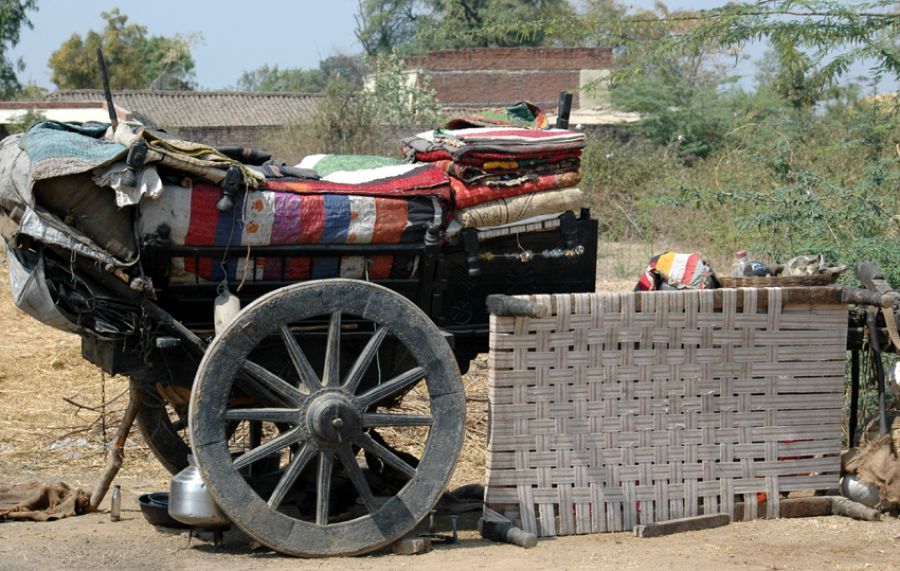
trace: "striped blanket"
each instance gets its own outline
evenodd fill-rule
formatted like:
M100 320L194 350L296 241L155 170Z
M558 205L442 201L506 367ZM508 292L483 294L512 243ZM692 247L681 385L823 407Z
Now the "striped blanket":
M687 253L665 252L652 257L645 271L634 288L635 291L644 291L682 289L708 289L717 287L717 283L711 266L702 259L699 253Z
M317 180L291 177L271 178L267 179L262 188L274 191L308 194L334 194L376 196L401 198L412 196L436 196L447 201L450 196L449 182L446 173L429 164L398 164L351 170L341 170L333 171ZM301 163L300 168L310 168Z
M138 228L142 235L154 234L161 224L169 225L174 244L197 246L234 246L236 251L249 246L307 244L385 244L422 242L427 227L433 224L446 225L447 212L441 201L430 196L412 196L405 198L342 194L302 194L261 190L247 192L242 202L231 212L221 212L215 206L221 195L221 189L211 184L197 183L190 189L167 185L159 199L142 202ZM383 278L406 272L407 267L399 268L392 256L375 256L367 261L359 257L331 258L295 258L287 260L254 258L229 261L224 267L210 258L174 260L172 278L177 281L184 273L195 274L204 279L219 280L227 275L229 279L242 279L249 270L255 279L299 279L341 276L346 277L364 277L367 269L371 278Z

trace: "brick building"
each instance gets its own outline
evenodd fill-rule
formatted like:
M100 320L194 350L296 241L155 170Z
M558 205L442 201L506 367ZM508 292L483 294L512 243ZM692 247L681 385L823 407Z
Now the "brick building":
M504 105L523 100L532 101L548 111L555 110L560 91L570 91L574 94L573 108L608 107L608 98L604 81L608 77L612 62L612 51L608 48L467 48L469 49L435 51L423 56L406 58L406 62L412 73L429 75L439 101L446 107L478 108ZM601 87L592 93L579 89L592 83Z

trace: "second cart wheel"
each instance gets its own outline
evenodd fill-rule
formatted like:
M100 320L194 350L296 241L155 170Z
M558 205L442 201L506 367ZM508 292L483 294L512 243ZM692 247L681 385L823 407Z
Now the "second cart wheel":
M405 298L381 286L355 280L333 279L294 284L262 297L242 311L209 347L196 376L190 404L190 427L192 447L200 472L213 498L238 527L265 545L283 553L310 557L358 554L385 546L411 531L433 508L450 479L464 438L465 410L463 387L455 358L443 336L427 315ZM263 424L252 438L241 438L242 428L229 437L227 424ZM400 370L384 371L390 361ZM273 351L282 356L280 363L272 359Z
M190 452L190 448L187 442L187 407L176 406L166 400L154 386L135 380L129 382L139 384L142 392L142 404L136 418L136 423L147 445L165 469L174 475L188 466L187 457Z

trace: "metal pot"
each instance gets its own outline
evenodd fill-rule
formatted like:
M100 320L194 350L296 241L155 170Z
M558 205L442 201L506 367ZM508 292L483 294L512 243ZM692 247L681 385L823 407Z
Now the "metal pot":
M188 456L189 465L171 479L168 509L169 514L176 520L192 527L211 529L220 529L230 526L230 521L213 500L202 479L198 468L194 465L193 456Z

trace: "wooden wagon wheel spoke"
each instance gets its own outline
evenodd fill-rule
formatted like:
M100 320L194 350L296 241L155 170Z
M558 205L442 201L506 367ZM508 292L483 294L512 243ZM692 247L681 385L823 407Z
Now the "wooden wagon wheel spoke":
M421 367L415 367L368 391L356 397L365 409L382 400L398 393L422 379L425 375L425 370Z
M333 451L325 449L319 453L319 458L317 486L316 525L328 525L328 520L332 470L333 466Z
M243 454L235 459L233 464L235 469L239 469L259 460L286 447L301 441L304 437L304 433L299 428L295 428Z
M363 415L363 426L367 428L376 427L392 427L429 426L433 425L434 420L432 416L428 415L402 414L400 413L367 413Z
M245 359L241 365L241 370L249 375L267 389L296 406L300 404L305 400L307 395L305 395L296 388L282 378L263 367L249 360Z
M341 311L333 311L330 317L328 334L326 346L325 361L322 383L323 387L337 387L340 383L340 346L341 326L342 316Z
M230 409L225 412L225 419L233 421L257 421L279 423L283 423L295 425L299 423L300 413L300 409L290 408L240 408L238 409Z
M376 441L368 434L362 433L357 438L355 442L389 466L402 473L410 478L414 477L416 473L416 468L411 466L405 461L381 444Z
M304 353L297 342L295 337L286 324L280 325L280 334L287 350L289 356L300 379L301 386L305 386L306 391L310 392L321 389L322 385L318 376L313 369Z
M363 504L370 513L376 512L377 504L370 487L358 463L350 445L346 445L337 449L337 454L344 469L357 491Z
M317 451L316 447L307 441L292 459L269 498L267 503L271 508L276 509L280 506L284 498L296 481L299 476L315 455Z
M388 332L387 329L382 327L376 331L355 361L343 385L342 389L350 394L355 394L355 393L362 378L378 351Z

